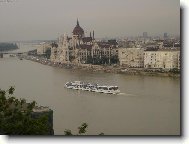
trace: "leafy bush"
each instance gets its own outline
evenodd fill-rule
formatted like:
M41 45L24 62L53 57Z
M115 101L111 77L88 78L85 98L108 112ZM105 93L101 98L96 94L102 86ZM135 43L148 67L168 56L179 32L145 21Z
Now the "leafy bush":
M35 107L36 103L35 101L28 103L27 104L25 99L16 99L16 98L12 96L14 92L15 88L14 87L10 87L7 91L3 90L0 89L0 134L13 135L44 135L49 134L49 128L48 117L45 115L43 115L37 118L33 118L32 115L32 109Z

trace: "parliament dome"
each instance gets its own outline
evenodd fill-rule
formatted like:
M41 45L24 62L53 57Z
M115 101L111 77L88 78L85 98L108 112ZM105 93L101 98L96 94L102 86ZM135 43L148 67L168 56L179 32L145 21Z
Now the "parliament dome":
M80 27L79 22L77 19L77 24L73 30L73 35L76 35L80 37L84 37L84 30Z

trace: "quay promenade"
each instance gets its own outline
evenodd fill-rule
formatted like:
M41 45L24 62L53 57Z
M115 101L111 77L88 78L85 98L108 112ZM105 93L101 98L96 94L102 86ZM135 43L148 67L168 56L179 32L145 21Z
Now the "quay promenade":
M176 77L180 77L180 73L178 72L170 72L169 70L155 69L137 68L130 68L118 65L101 65L83 64L74 64L70 63L65 64L61 63L53 62L46 58L34 56L22 55L24 56L19 56L19 57L24 59L29 60L40 63L44 65L46 65L61 68L77 70L77 69L87 71L93 71L91 72L99 71L109 73L117 73L121 74L136 75L141 75L158 76L167 76Z

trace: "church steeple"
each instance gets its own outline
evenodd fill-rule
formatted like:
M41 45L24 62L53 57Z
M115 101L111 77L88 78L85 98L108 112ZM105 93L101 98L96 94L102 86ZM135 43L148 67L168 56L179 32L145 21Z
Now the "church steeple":
M79 22L77 17L77 26L79 26Z
M91 31L90 33L90 37L93 37L91 35Z
M94 29L93 31L93 41L94 39Z

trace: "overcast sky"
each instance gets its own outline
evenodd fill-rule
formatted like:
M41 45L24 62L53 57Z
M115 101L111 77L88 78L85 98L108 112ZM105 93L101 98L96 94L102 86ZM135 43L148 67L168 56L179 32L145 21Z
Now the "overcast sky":
M64 33L71 35L73 28L75 27L77 18L79 19L80 25L88 35L90 31L95 30L95 37L102 38L102 37L133 36L142 35L143 32L148 32L148 35L159 35L165 32L169 34L180 34L180 0L12 0L13 2L6 3L6 0L0 0L0 41L30 40L47 39L56 39L60 35Z

